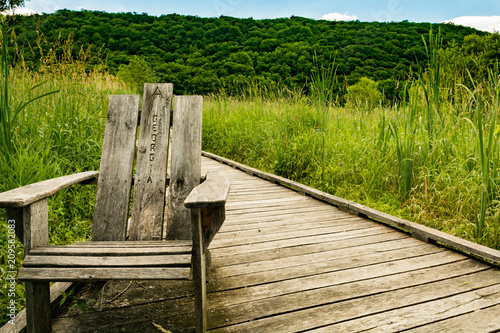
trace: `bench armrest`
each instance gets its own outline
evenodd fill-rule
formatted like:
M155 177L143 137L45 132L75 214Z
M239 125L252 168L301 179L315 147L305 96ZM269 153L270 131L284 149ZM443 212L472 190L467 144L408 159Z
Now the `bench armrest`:
M0 194L0 207L11 208L17 208L24 207L32 203L48 197L61 190L74 184L90 181L97 179L99 172L97 171L89 171L60 177L35 183L1 193Z
M201 184L194 188L184 202L185 207L190 208L203 208L224 206L227 200L230 186L228 181L221 173L215 172L208 172L205 181Z

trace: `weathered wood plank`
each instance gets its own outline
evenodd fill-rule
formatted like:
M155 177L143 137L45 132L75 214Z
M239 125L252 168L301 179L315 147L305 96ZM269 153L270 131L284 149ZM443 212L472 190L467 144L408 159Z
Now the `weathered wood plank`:
M175 96L174 101L174 109L172 133L172 161L171 180L169 188L169 195L167 217L167 239L191 239L191 213L189 209L184 207L184 201L192 190L199 184L201 172L201 138L203 98L200 96Z
M261 299L298 292L302 292L334 285L340 285L357 281L366 280L413 271L425 268L435 267L465 260L463 256L455 253L447 252L439 252L431 254L409 258L405 260L401 260L384 262L365 267L355 267L348 270L333 271L328 273L316 275L299 277L276 282L250 286L242 289L222 290L219 284L212 286L209 283L209 290L219 291L210 295L212 300L217 306L225 306L229 304L235 304L247 301Z
M352 258L356 263L361 264L356 257L369 255L399 249L404 249L411 252L417 246L423 245L420 241L410 238L404 238L402 239L396 239L388 241L364 244L356 244L356 246L339 248L330 250L324 249L323 251L310 253L298 253L293 256L282 256L276 258L265 260L258 259L250 264L246 263L230 265L225 265L214 269L213 275L217 278L223 277L238 276L246 274L262 272L269 270L276 270L295 266L308 265L312 263L318 263L322 261L330 261L336 258L344 258L342 259ZM389 257L393 253L387 253Z
M191 211L192 225L193 252L192 263L193 269L192 271L194 283L195 295L195 313L196 321L195 323L197 332L206 332L207 326L206 285L206 264L205 251L203 241L203 231L202 216L199 209L194 209Z
M312 253L317 253L325 251L338 250L346 248L354 248L358 246L362 246L368 244L380 243L395 240L404 239L408 239L408 236L393 230L392 232L363 237L333 240L324 242L315 242L308 244L298 244L294 246L284 247L253 252L234 254L227 253L227 255L223 256L214 255L212 259L212 267L220 267L232 265L244 264L251 265L260 261L273 260Z
M25 283L26 310L27 326L28 332L49 332L51 319L50 304L50 286L48 282L29 282ZM48 246L48 199L44 198L29 205L23 208L24 240L24 257L28 256L33 248L40 246Z
M319 199L328 199L331 203L336 205L339 207L343 207L347 208L348 205L353 203L352 201L346 200L317 190L306 186L302 184L289 180L285 178L261 171L222 157L203 151L202 153L204 157L205 156L221 162L226 164L237 169L248 173L261 178L271 181L275 183L284 185L289 188L293 189L300 193L309 195Z
M469 292L459 293L460 287L456 285L443 285L439 287L436 285L424 286L418 290L406 290L404 295L393 294L394 298L385 300L376 311L379 312L383 304L393 310L344 322L333 326L323 328L317 332L348 331L356 330L361 325L371 329L366 329L365 332L392 332L404 330L441 320L451 318L493 306L498 305L498 297L500 297L500 284L490 285L490 282L484 281L485 287L481 287L481 283L475 285L479 287ZM467 288L469 284L467 280L463 282ZM405 306L398 309L395 305ZM500 321L494 326L499 327ZM393 319L398 317L398 321ZM440 299L440 294L443 294Z
M109 100L107 121L105 129L99 176L96 197L91 235L91 240L125 240L133 172L139 105L140 98L136 95L124 96L110 96Z
M278 269L272 269L272 265L261 271L240 275L224 277L219 278L216 283L212 287L220 290L246 287L294 279L303 278L310 277L321 278L322 274L342 274L345 279L347 275L346 272L339 273L339 271L353 269L357 275L351 275L350 278L358 278L366 274L371 274L370 269L364 266L371 266L375 269L390 266L404 265L404 261L420 263L424 258L431 262L435 259L437 263L441 263L442 258L446 256L442 249L434 247L417 246L409 250L405 248L385 252L354 256L355 257L329 259L324 258L318 261L303 265L285 267Z
M34 280L41 281L74 281L87 282L107 280L157 280L180 279L190 279L190 267L160 267L156 268L146 267L136 268L132 267L122 268L112 268L106 267L105 269L93 268L84 268L80 267L76 268L30 268L26 267L20 269L18 276L19 281L30 281Z
M131 218L129 224L129 240L158 240L162 238L163 219L164 215L168 154L169 147L171 103L173 95L173 84L145 84L137 152L136 169Z
M24 267L98 267L104 266L111 267L116 266L139 267L151 267L182 266L189 266L191 262L191 254L167 254L169 255L123 256L80 256L76 255L70 256L51 256L29 255L24 259L23 264Z
M213 243L211 248L213 253L217 253L218 256L233 255L241 253L246 253L272 249L277 249L283 247L287 247L325 242L336 240L344 240L352 238L363 237L374 235L382 235L391 231L383 227L372 227L358 230L319 235L309 236L299 238L295 238L283 240L271 241L262 243L250 244L246 244L235 246L218 248L217 244Z
M160 255L187 254L192 252L192 246L166 247L89 247L77 246L73 247L59 246L51 246L49 247L39 247L34 249L29 253L35 255L41 255L66 256L70 255L83 256L94 256L99 255L104 256L131 255L129 256L146 255Z
M178 247L180 246L191 247L193 242L184 240L169 240L167 241L80 241L69 245L65 245L65 247L70 247L75 246L82 247L140 247L138 248L147 247Z
M317 220L311 219L304 219L304 223L296 223L300 221L294 221L289 215L288 219L284 219L280 221L273 221L266 223L252 223L244 229L242 229L242 225L233 225L224 226L223 230L217 233L216 238L218 240L222 240L230 238L234 238L247 237L261 235L268 235L276 233L290 232L300 230L306 230L327 227L347 225L359 222L361 221L361 227L363 224L363 220L358 220L354 217L350 218L336 219L329 219L326 217ZM368 223L375 223L373 222L364 220Z
M75 184L94 179L99 175L99 171L88 171L80 173L64 176L28 185L8 191L0 193L0 207L23 207L52 195L65 188Z
M377 225L371 221L361 222L356 223L336 225L332 224L321 227L302 229L304 228L295 228L295 230L288 231L284 230L282 232L268 233L259 232L260 236L256 240L255 235L244 236L240 237L236 236L219 240L213 248L218 248L234 246L239 246L247 244L255 244L273 241L292 239L318 235L328 235L336 233L341 233L354 230L359 230L377 227Z
M407 331L415 333L420 332L426 333L429 332L454 332L456 333L461 332L465 333L476 332L496 332L500 331L500 322L499 318L500 310L500 305L497 305L483 309L480 309L460 316L451 318L416 328Z
M185 207L190 208L202 208L224 206L227 200L230 188L228 181L221 173L211 172L207 173L205 182L195 187L190 193L184 202Z
M388 289L382 289L374 283L371 289L367 281L362 281L357 286L363 285L364 288L353 289L354 285L345 285L346 289L352 293L346 293L340 288L325 288L306 292L300 297L296 295L286 295L272 300L265 307L267 313L275 316L258 315L261 319L222 329L217 332L252 331L263 331L284 332L310 330L321 327L314 332L350 332L363 330L377 332L395 332L404 327L402 317L410 314L416 318L420 315L405 309L407 305L411 308L414 304L424 303L414 308L425 307L425 302L433 301L464 293L468 293L476 288L483 288L489 286L495 287L495 276L491 270L458 277L451 271L439 270L439 277L434 274L434 270L427 270L427 275L418 274L427 283L423 284L409 274L405 276L408 280L402 279L403 275L391 280L396 286L390 285L385 281L380 281ZM379 326L377 322L367 319L372 313L390 323L395 323L395 326ZM255 305L263 305L264 301L242 306L249 313L256 310ZM420 323L429 320L427 313L432 312L432 308L427 308L426 314L420 316ZM397 313L382 313L396 308L403 308ZM355 317L356 325L348 320ZM275 306L282 311L276 311L270 306ZM339 325L324 326L335 323ZM380 291L377 294L373 289ZM367 295L360 298L363 293ZM439 279L448 276L443 280Z

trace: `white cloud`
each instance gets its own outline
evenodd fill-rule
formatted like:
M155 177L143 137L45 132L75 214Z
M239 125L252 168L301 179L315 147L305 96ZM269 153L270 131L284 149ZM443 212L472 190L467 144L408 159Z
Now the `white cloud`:
M17 15L24 15L28 16L30 15L37 14L37 12L33 10L21 7L15 9L14 12ZM1 12L1 14L6 15L12 15L12 11L10 10L6 10L8 11Z
M334 12L336 13L330 13L326 14L321 17L322 20L337 21L350 21L357 20L357 17L354 15L348 15L347 11L345 14L338 13Z
M490 32L500 32L500 16L463 16L448 20L443 23L453 23L457 25L461 25L470 27L475 28L479 30Z

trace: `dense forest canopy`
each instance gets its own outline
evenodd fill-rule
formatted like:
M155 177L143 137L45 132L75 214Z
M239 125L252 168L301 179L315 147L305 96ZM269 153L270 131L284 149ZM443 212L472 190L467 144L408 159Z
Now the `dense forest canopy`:
M411 73L417 73L428 59L423 37L432 29L441 31L443 46L474 54L484 52L489 36L495 36L471 28L449 24L431 25L427 23L394 22L386 23L352 21L348 22L316 20L299 17L259 20L227 17L207 18L171 14L158 17L134 13L110 13L95 11L77 11L61 10L54 13L17 18L15 25L16 41L27 67L37 67L42 53L47 53L57 40L72 40L73 53L75 57L81 49L93 48L94 52L101 48L108 67L111 73L119 73L124 78L137 76L174 83L177 92L205 94L221 89L231 93L246 83L255 82L271 86L279 83L304 89L314 66L313 57L321 67L334 60L336 65L339 88L354 84L364 77L377 81L387 92L397 81L406 79ZM498 37L496 49L489 57L498 60L500 52L500 42Z

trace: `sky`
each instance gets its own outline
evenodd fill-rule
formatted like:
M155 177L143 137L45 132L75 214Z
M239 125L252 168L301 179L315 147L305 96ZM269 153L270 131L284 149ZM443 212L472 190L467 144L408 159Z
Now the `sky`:
M40 13L50 13L60 9L81 10L81 9L111 12L129 12L146 13L156 16L173 13L206 17L218 17L222 15L235 17L260 19L298 16L315 19L344 20L377 21L382 22L392 21L429 22L435 23L452 21L457 24L470 26L487 31L500 31L500 0L346 0L276 0L272 1L268 0L150 0L146 1L126 0L26 0L24 11L34 11Z

